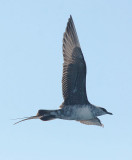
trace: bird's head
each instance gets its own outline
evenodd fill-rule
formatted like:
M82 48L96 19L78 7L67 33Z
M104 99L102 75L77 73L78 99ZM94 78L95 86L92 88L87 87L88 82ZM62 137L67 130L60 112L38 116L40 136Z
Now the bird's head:
M106 114L113 115L112 113L107 111L105 108L99 107L99 108L102 113L102 115Z

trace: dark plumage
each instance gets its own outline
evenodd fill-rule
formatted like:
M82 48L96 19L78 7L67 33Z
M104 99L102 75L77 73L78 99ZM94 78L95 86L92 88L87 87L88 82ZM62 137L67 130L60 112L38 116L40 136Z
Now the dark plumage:
M86 64L81 50L78 38L74 24L71 15L67 24L66 30L64 34L63 41L63 59L64 57L63 70L62 87L63 91L64 103L66 105L83 104L87 104L89 103L87 98L86 89Z
M64 60L63 67L62 88L64 101L60 107L62 109L54 110L39 110L36 116L33 116L22 120L18 122L16 123L18 123L25 120L34 119L40 119L44 121L52 120L57 118L61 119L70 120L75 120L88 125L94 125L103 126L100 120L96 117L106 114L112 114L105 109L91 104L88 100L86 92L86 65L81 49L77 34L73 20L71 16L70 15L64 35L63 40L63 56Z

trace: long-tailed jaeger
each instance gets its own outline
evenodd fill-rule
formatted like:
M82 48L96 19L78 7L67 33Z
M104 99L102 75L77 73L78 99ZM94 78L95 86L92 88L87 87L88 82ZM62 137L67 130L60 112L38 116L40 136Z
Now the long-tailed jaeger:
M88 101L86 90L86 65L80 45L75 27L72 17L71 15L68 21L66 29L64 33L63 40L63 56L64 60L63 67L62 88L64 102L61 104L60 109L54 110L39 110L36 116L26 117L20 121L16 122L15 124L16 124L23 121L31 119L39 119L43 121L47 121L57 119L71 120L75 120L88 125L95 125L102 126L104 125L100 123L102 122L96 117L106 114L108 114L113 115L105 109L101 107L96 106L92 104Z

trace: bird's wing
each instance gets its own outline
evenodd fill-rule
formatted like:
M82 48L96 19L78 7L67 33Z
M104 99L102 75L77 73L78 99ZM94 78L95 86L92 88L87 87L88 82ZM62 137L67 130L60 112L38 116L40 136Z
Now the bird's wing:
M89 103L87 98L86 89L86 66L85 62L80 46L77 34L73 20L71 16L70 15L64 35L63 40L63 56L64 60L63 67L63 71L62 86L64 102L65 105L84 104L85 104Z
M81 121L79 122L87 125L97 125L103 127L104 127L104 126L98 118L94 118L96 119L93 119L85 121Z

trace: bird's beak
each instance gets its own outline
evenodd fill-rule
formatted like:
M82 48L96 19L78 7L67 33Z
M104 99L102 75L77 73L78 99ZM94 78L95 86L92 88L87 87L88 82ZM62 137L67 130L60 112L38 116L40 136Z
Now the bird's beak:
M114 115L110 112L107 112L107 114Z
M27 117L15 123L14 124L14 125L20 123L20 122L32 119L39 119L43 116L30 116L32 117Z

